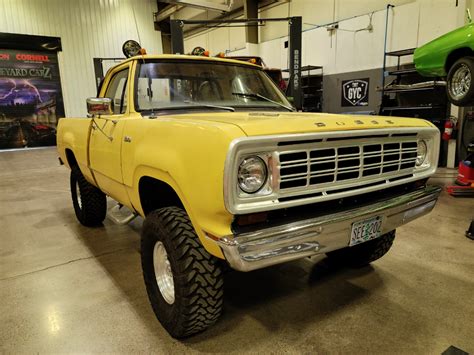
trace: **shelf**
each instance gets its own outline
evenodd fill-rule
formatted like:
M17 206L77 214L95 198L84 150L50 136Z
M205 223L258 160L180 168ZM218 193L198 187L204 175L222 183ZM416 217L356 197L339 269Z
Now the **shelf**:
M302 79L321 78L323 77L323 76L322 72L321 74L302 74Z
M417 70L414 68L411 68L407 69L402 69L388 72L388 75L403 75L417 73Z
M414 54L414 52L416 48L409 48L411 49L397 50L399 51L386 52L385 55L388 56L393 56L397 57L410 55Z
M309 65L300 67L300 72L314 70L320 69L321 70L324 68L321 66L320 66ZM289 72L289 69L283 69L282 72Z
M416 88L396 89L392 89L378 90L381 91L384 93L401 93L410 92L423 91L427 91L434 90L438 88L444 88L444 86L440 85L433 85L435 86Z
M393 111L412 110L422 110L441 109L446 108L445 106L437 105L430 105L428 106L400 106L388 107L384 107L383 106L382 111Z
M323 69L323 66L318 66L310 65L306 65L308 66L303 66L299 69L302 71L307 71L312 70Z

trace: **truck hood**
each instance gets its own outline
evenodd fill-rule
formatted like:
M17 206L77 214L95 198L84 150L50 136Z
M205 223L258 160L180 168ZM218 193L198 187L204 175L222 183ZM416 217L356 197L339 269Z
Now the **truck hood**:
M172 117L176 119L193 120L232 124L238 127L248 136L286 134L309 133L329 131L355 130L408 127L422 127L433 126L427 121L418 119L382 116L345 115L339 114L315 113L253 112L248 113L236 112L226 112L224 113L205 113L178 115Z

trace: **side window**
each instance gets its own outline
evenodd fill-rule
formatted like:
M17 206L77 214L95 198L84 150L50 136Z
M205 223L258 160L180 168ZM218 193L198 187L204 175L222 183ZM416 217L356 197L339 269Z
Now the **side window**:
M121 114L126 112L127 104L128 100L127 100L128 76L129 70L125 69L115 74L112 78L105 93L105 97L111 98L113 101L114 110L114 114Z

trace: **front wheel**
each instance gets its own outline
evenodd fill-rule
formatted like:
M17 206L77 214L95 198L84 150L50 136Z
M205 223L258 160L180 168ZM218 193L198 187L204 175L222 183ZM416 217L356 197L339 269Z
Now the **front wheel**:
M142 229L141 250L142 269L149 299L154 312L163 327L175 338L182 338L203 331L216 322L221 313L223 301L223 275L218 259L209 254L201 244L185 211L176 207L168 207L151 212L146 218Z
M380 258L386 254L392 246L395 236L395 229L375 239L350 247L348 247L327 253L328 258L336 263L353 267L362 267Z
M474 57L463 57L455 62L449 70L447 77L447 84L446 89L449 100L451 103L457 106L468 106L474 104L474 83L472 82L474 75Z

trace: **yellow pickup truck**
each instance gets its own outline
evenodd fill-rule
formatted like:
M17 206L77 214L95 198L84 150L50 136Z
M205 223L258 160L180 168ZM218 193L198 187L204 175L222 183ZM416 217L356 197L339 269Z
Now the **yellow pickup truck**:
M303 113L295 111L288 100L259 66L235 60L177 55L140 55L128 59L108 71L97 98L87 99L89 118L66 118L59 120L57 146L61 161L71 169L71 192L74 209L79 222L87 226L100 226L107 214L107 196L144 218L141 243L142 268L149 299L156 316L169 333L176 338L185 337L205 329L216 322L221 312L223 300L223 271L228 266L239 271L248 271L323 253L333 261L355 266L368 264L386 254L393 242L396 228L431 211L437 200L441 188L426 185L427 180L437 169L439 132L431 123L419 119Z

